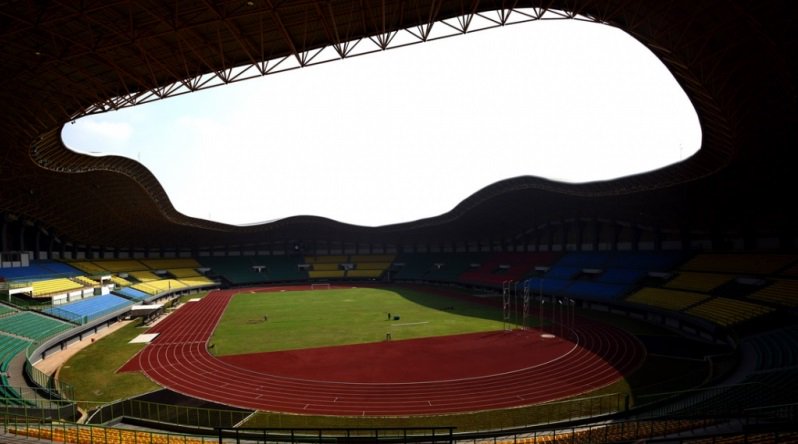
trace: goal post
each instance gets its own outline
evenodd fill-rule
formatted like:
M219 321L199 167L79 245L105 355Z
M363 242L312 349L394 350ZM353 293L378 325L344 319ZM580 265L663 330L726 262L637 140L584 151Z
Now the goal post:
M330 283L312 283L311 286L311 290L327 290L331 289L331 287Z

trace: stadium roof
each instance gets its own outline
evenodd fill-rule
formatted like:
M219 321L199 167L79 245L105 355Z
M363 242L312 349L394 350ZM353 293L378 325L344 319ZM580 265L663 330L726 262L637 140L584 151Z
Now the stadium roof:
M357 2L353 1L184 1L162 2L129 0L70 3L21 1L0 3L0 108L0 211L27 220L76 244L116 247L182 247L249 244L315 239L393 243L474 239L506 239L528 234L541 224L578 218L621 220L634 224L670 229L796 237L796 210L790 194L794 189L792 150L797 144L795 30L798 7L789 0L772 2L593 0L503 2L467 0ZM236 227L188 217L176 212L156 178L135 161L117 157L94 158L69 152L60 141L60 127L77 117L287 69L353 55L370 43L378 50L396 45L398 30L408 29L419 42L434 37L437 28L467 31L477 13L498 25L517 20L533 20L547 9L619 27L638 39L660 58L692 100L703 131L702 149L687 161L649 173L616 180L575 185L524 177L499 182L475 193L447 214L419 221L376 228L355 227L316 217L296 217L258 226Z

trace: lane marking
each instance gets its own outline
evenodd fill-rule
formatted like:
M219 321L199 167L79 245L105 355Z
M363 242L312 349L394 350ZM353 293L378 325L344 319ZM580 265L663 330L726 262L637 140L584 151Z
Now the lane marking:
M391 324L391 328L392 327L410 326L426 324L431 323L428 321L424 321L420 322L409 323L395 324Z

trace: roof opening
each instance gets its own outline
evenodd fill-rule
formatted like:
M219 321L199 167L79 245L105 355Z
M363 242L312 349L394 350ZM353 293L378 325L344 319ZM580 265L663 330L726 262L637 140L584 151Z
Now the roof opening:
M89 155L119 155L138 160L157 176L177 210L190 216L241 225L300 215L316 215L366 227L411 221L445 213L474 192L499 180L528 175L575 183L607 180L653 170L687 159L700 148L701 132L696 113L686 95L663 64L639 42L617 28L576 20L535 22L426 43L225 86L107 113L85 117L63 128L63 139L70 148Z

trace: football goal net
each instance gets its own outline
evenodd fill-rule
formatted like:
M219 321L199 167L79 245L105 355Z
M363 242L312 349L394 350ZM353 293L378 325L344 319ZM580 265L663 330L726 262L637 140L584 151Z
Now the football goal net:
M311 289L314 290L327 290L331 289L331 287L329 283L315 283L311 284Z

